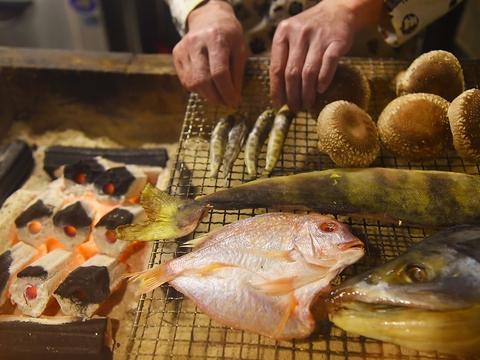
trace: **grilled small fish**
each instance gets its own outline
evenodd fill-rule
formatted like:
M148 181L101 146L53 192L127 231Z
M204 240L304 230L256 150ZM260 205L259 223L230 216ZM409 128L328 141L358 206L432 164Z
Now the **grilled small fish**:
M209 206L218 209L277 208L306 209L328 214L358 216L390 223L414 224L432 227L441 227L464 224L480 224L480 176L449 172L375 168L363 169L333 169L257 180L190 200L174 198L150 187L145 188L141 205L154 210L146 231L142 233L141 226L135 228L135 239L127 228L122 228L119 238L127 240L141 239L145 240L166 239L176 231L177 237L186 235L185 230L194 229L200 218L207 211ZM152 238L153 233L158 237Z
M227 142L229 132L233 125L234 120L232 116L229 115L220 119L212 132L210 143L209 152L209 157L210 171L209 176L213 178L217 177L219 169L221 165Z
M269 175L275 166L279 158L291 124L295 116L295 114L289 110L288 106L284 105L278 112L275 116L273 126L270 132L269 137L267 148L266 161L264 175Z
M248 136L247 141L245 147L245 163L248 174L256 178L257 172L257 165L258 155L272 127L275 116L274 110L267 109L258 117L252 130Z
M225 179L231 170L234 162L237 158L240 151L243 146L248 130L245 120L244 116L237 114L234 118L234 123L228 135L228 140L225 151L223 159L223 173Z
M330 281L347 266L355 262L364 255L363 243L349 232L348 227L332 218L317 214L301 215L285 213L269 213L240 221L223 227L189 243L198 247L190 253L133 276L139 286L139 292L146 293L167 282L193 300L201 310L217 321L226 325L279 339L303 338L309 335L314 329L314 319L310 310L310 305L318 293L329 288Z
M480 347L480 227L464 225L447 229L426 239L399 257L385 264L345 282L331 294L331 308L330 319L341 328L361 335L394 343L417 350L428 351L437 351L454 354L478 354Z

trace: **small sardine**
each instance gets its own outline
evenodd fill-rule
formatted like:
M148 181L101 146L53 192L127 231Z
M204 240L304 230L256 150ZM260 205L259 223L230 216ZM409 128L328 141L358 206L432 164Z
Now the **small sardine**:
M238 156L244 143L245 139L247 135L248 129L243 115L237 114L235 117L234 123L231 129L228 134L228 140L225 151L223 159L223 173L225 179L228 175L232 168L234 163Z
M480 227L476 226L463 225L444 230L424 240L397 258L367 272L356 276L346 281L331 293L330 319L338 326L347 331L423 351L438 351L453 354L477 354L480 349Z
M274 110L268 109L263 112L257 119L253 128L248 137L245 147L245 163L248 174L256 178L257 172L257 165L258 155L272 127L275 116Z
M267 148L266 160L266 164L264 172L265 177L269 175L275 166L279 158L291 124L295 116L295 114L289 110L288 106L284 105L278 112L275 116L273 126L270 132L269 137Z
M280 339L304 338L314 330L315 322L310 307L317 294L328 288L330 283L344 268L360 259L364 253L363 243L350 232L347 226L330 217L318 214L303 215L284 213L268 213L227 225L189 243L197 248L190 253L133 276L139 286L138 291L142 293L148 292L167 282L194 301L201 310L215 320L225 325Z
M210 171L209 176L213 178L217 177L219 169L221 165L227 142L229 132L233 125L233 116L229 115L221 118L216 125L212 133L210 143L209 151L209 155Z

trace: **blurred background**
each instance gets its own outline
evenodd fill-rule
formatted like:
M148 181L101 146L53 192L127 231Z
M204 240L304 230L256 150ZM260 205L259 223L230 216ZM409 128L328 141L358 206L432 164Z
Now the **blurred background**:
M171 20L168 7L162 0L0 0L0 46L107 51L115 51L139 53L169 53L180 38ZM480 0L465 0L461 5L426 30L424 35L423 50L440 49L448 50L463 58L480 58L480 41L477 36L480 32Z

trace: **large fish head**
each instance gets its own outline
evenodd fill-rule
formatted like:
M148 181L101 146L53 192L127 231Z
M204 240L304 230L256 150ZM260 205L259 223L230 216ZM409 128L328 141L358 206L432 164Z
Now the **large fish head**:
M439 233L421 242L399 257L374 269L353 278L345 282L336 290L332 294L332 303L357 302L374 305L410 307L419 309L436 310L459 309L480 303L480 227L462 226L449 229Z
M303 218L302 230L299 232L296 243L296 247L308 263L320 266L341 269L359 260L364 254L364 244L355 236L350 231L348 226L331 217L318 214L310 214Z
M343 329L361 335L394 343L417 350L437 351L455 354L467 354L476 353L480 347L480 227L461 226L442 231L416 245L399 257L365 273L352 278L332 292L329 307L329 316L331 321Z

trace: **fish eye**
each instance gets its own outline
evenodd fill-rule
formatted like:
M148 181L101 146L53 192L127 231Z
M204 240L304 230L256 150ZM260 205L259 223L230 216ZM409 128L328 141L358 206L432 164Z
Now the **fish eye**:
M327 223L323 223L320 225L320 229L324 232L333 232L337 229L338 225L336 223L332 222L325 222Z
M416 264L410 264L406 266L405 271L406 275L408 276L409 280L415 283L422 282L428 280L428 274L426 270L423 266Z

